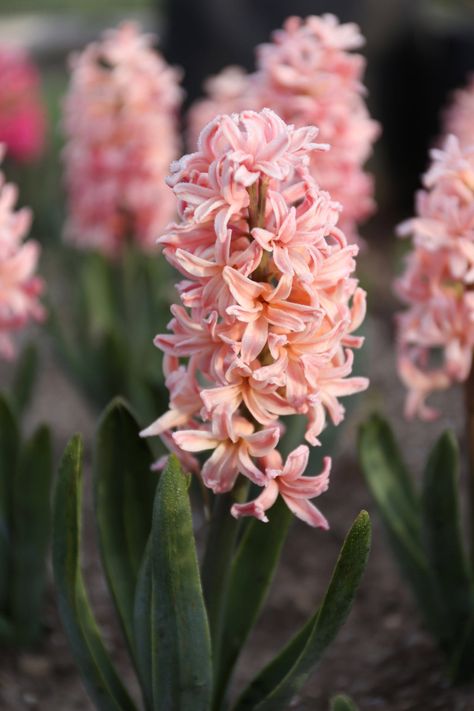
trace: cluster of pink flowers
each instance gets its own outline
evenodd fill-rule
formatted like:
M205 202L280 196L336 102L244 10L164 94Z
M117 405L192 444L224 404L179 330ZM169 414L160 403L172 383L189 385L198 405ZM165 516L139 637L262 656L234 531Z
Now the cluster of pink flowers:
M444 134L454 134L458 138L460 145L464 147L474 145L474 127L473 123L474 111L474 76L472 76L469 81L467 86L454 92L452 98L451 103L444 115Z
M24 327L30 319L41 320L44 316L44 310L38 299L43 289L43 282L35 273L39 256L39 245L33 240L23 242L31 224L31 214L28 209L14 210L17 198L17 190L14 185L5 183L3 175L0 171L0 354L5 358L12 358L15 352L12 333Z
M340 24L332 14L319 17L311 16L304 20L297 17L288 17L283 29L273 32L273 42L257 47L257 71L249 75L234 66L206 82L208 98L197 103L190 111L190 137L193 142L204 124L220 113L270 107L287 122L299 126L313 125L319 128L321 140L330 144L333 149L324 155L314 154L310 161L311 173L321 187L343 206L340 222L341 227L350 241L358 241L357 225L368 217L374 209L372 179L363 169L379 131L378 124L370 118L364 99L365 90L362 81L365 65L364 57L352 51L365 43L355 24Z
M280 493L295 515L315 526L327 526L326 518L308 501L327 489L330 462L328 458L319 477L303 477L309 451L306 445L299 446L284 462L276 449L283 429L280 416L303 414L307 417L306 441L317 446L328 415L336 426L345 416L339 398L367 388L366 378L352 377L353 349L361 346L363 339L352 334L365 315L365 294L353 276L358 246L348 244L337 223L341 207L319 188L308 170L311 153L322 155L327 146L316 144L317 128L289 126L270 109L216 117L201 133L196 153L185 156L173 166L169 182L178 201L179 223L170 225L159 241L166 257L185 277L177 286L182 304L172 306L171 333L157 336L154 343L164 351L164 370L170 395L170 409L141 434L145 436L159 435L182 457L187 468L199 469L193 453L208 450L212 451L201 470L204 484L218 494L232 489L239 473L264 489L255 501L232 506L233 516L252 515L266 521L265 512Z
M158 235L174 215L174 199L164 182L171 162L178 156L179 146L177 116L182 98L178 71L168 66L162 57L151 48L151 36L141 34L133 23L124 23L117 29L105 32L100 42L92 43L72 61L71 86L65 102L64 125L68 140L64 153L65 177L69 200L69 218L65 235L78 246L97 249L110 256L119 255L128 239L135 242L145 249L153 249Z
M431 392L448 388L452 383L465 381L471 368L474 337L474 148L461 148L456 137L448 136L442 149L432 150L432 164L424 178L425 189L417 194L417 216L400 225L399 232L402 236L412 234L414 247L408 258L405 272L396 284L397 293L409 308L398 317L398 367L400 376L408 389L406 412L408 416L417 415L424 419L433 419L438 413L424 402Z
M6 148L8 156L15 160L22 161L29 161L38 157L43 148L45 136L45 114L41 98L39 76L36 68L29 58L24 52L10 48L0 48L0 141Z

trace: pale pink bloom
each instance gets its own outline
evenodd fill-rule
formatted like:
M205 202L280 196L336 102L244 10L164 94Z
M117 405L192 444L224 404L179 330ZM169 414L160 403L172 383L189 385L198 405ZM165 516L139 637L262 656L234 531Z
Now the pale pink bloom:
M179 147L177 120L183 93L178 84L180 73L167 65L162 56L152 49L152 36L140 34L134 23L124 23L116 29L105 32L100 41L91 44L80 54L73 57L71 82L64 106L64 126L67 142L64 152L65 178L69 201L69 215L65 236L77 246L96 249L110 256L119 256L127 241L134 242L144 249L152 249L161 230L175 215L175 199L164 183L171 162L177 155Z
M256 432L254 425L243 417L234 417L232 428L235 434L235 442L229 439L225 430L220 433L214 424L214 429L188 430L178 430L172 437L181 449L188 452L196 452L214 449L212 454L204 465L201 474L204 484L216 493L223 493L232 489L239 473L244 475L260 486L266 483L265 475L255 464L251 458L262 458L274 450L278 442L280 433L278 427L263 429Z
M155 343L165 354L164 365L171 406L143 435L160 435L184 461L190 453L210 451L201 473L204 484L218 493L231 490L239 474L266 488L256 504L237 510L261 517L280 492L295 513L313 525L327 526L324 518L307 502L326 488L329 461L321 478L302 478L308 448L298 448L284 467L277 451L283 416L302 414L307 418L306 440L315 446L328 418L337 425L345 415L339 399L367 388L366 378L352 377L353 349L362 346L363 339L353 334L365 316L365 295L353 275L358 246L348 244L337 223L340 211L327 192L320 190L309 172L309 156L323 147L315 142L317 129L287 125L269 109L219 116L203 129L197 151L174 164L169 182L178 198L179 222L170 225L160 239L166 257L185 277L176 287L182 304L172 306L171 333L157 335Z
M40 78L36 67L26 53L17 49L2 47L0 51L0 143L4 143L8 157L15 160L27 162L36 159L41 153L44 145L46 125L45 112L40 92Z
M399 231L402 236L412 234L414 249L407 260L405 273L396 281L397 294L409 306L398 318L398 365L400 376L409 391L406 406L406 413L409 417L418 415L424 419L433 419L438 413L424 402L431 392L448 388L452 383L465 381L470 371L474 344L474 293L471 288L474 281L474 148L461 148L455 136L448 136L443 147L432 151L432 164L424 178L425 189L417 195L417 216L400 225Z
M301 445L289 454L284 465L281 456L277 451L273 453L271 465L266 471L268 480L263 491L255 500L242 504L233 504L231 511L232 515L237 518L244 516L253 516L264 522L268 522L266 512L275 502L280 494L290 510L300 519L311 526L329 529L326 517L309 501L325 492L328 488L331 465L331 458L325 457L323 461L323 471L317 476L305 477L303 474L307 466L309 455L309 450L307 446Z
M474 76L470 75L467 86L452 93L450 104L444 113L443 129L445 134L452 134L456 136L459 142L463 147L474 146L474 129L473 125L474 107Z
M171 429L188 423L191 417L199 411L202 406L200 395L200 389L193 373L186 370L183 365L170 372L165 379L165 383L170 393L170 402L171 408L151 425L140 433L143 437L160 435L164 432Z
M330 193L333 200L340 202L343 207L340 225L351 241L358 241L357 226L374 211L373 178L362 169L372 150L372 146L379 133L379 125L370 118L365 101L365 89L362 82L365 65L364 57L352 51L364 45L364 39L354 23L340 24L335 16L327 14L320 17L312 16L305 19L291 17L286 20L283 28L272 33L272 42L258 46L256 52L256 72L246 75L240 68L231 67L206 82L205 89L208 98L196 102L189 112L189 140L193 146L204 124L219 113L270 107L287 122L300 126L318 126L320 139L332 147L325 155L313 154L310 164L311 173L319 185Z
M15 353L13 338L14 332L20 330L31 320L41 321L44 317L44 310L39 300L39 296L43 290L43 282L36 274L40 249L38 243L32 240L24 241L31 224L31 212L26 208L15 211L15 204L17 200L17 190L14 185L5 183L3 175L0 171L0 354L5 358L12 358Z

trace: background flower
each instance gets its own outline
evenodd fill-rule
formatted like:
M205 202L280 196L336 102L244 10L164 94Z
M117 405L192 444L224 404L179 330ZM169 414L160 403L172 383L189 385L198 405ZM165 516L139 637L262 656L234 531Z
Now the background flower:
M320 140L331 145L332 150L324 154L313 154L310 160L311 172L319 185L330 193L332 198L343 205L340 224L350 241L357 241L357 225L368 217L374 209L372 179L363 169L379 131L379 125L370 118L364 99L365 90L362 82L365 65L363 57L353 51L365 43L357 26L352 23L340 24L335 16L328 14L320 17L312 16L305 19L289 17L282 28L273 33L272 42L260 45L256 50L256 72L247 75L237 67L230 67L206 82L205 88L208 98L196 102L189 114L190 145L194 146L199 132L205 123L220 113L270 107L287 122L299 126L313 125L318 127Z
M399 233L403 236L411 234L414 248L408 257L405 272L396 283L397 294L409 307L398 318L398 367L400 376L409 390L406 406L407 416L418 415L426 419L434 418L438 413L425 404L426 397L433 391L448 388L452 383L465 381L471 368L474 340L474 224L474 148L461 148L456 137L448 136L442 150L432 150L432 163L423 180L425 187L417 196L417 216L399 226Z
M39 156L43 149L45 137L45 113L40 93L40 83L38 71L26 53L17 49L2 47L0 51L0 142L5 145L8 156L15 160L27 162L33 160Z
M83 52L72 59L71 85L64 106L64 128L68 140L64 153L65 178L69 201L69 218L66 230L66 237L78 246L97 249L111 256L119 254L127 240L133 241L145 249L152 249L157 236L174 214L174 198L164 182L171 160L176 157L179 145L176 116L183 96L178 84L180 73L167 65L163 58L151 48L151 36L141 34L133 23L124 23L117 29L105 32L101 41L90 44Z
M5 183L3 173L0 172L0 354L5 358L12 358L15 353L13 333L21 329L31 320L43 320L44 310L39 300L43 287L43 281L35 274L39 255L39 244L32 240L24 241L31 223L31 212L26 208L15 211L15 205L17 198L17 190L14 185Z

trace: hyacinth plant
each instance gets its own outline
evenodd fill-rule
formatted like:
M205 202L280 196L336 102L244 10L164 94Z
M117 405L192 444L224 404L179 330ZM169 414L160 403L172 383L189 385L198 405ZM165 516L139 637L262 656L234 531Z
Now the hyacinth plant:
M462 147L452 134L445 141L443 148L432 150L432 163L424 178L424 188L417 196L417 216L399 226L400 235L413 235L413 248L408 257L405 271L396 284L396 291L407 307L397 318L399 375L408 390L405 415L431 421L439 413L425 401L430 394L463 382L465 389L466 421L466 445L470 469L471 563L464 545L459 502L459 453L455 436L448 431L442 435L431 452L426 465L422 490L418 492L406 467L388 423L376 415L362 427L360 435L360 455L362 467L388 532L390 541L403 572L409 580L422 611L426 624L438 641L448 660L452 680L461 681L474 677L474 378L472 364L474 341L474 304L472 286L474 279L473 221L474 215L474 148Z
M143 414L155 412L162 377L151 343L157 321L168 309L166 297L169 275L161 260L150 258L156 251L156 237L175 215L175 201L164 181L171 161L176 158L179 148L177 120L182 94L179 84L180 73L166 64L161 55L152 48L153 36L143 35L133 23L124 23L116 29L106 31L99 41L92 43L71 60L72 71L70 85L64 104L63 126L67 141L63 153L68 212L64 233L65 242L71 249L63 258L76 275L69 312L61 316L59 306L53 310L53 331L62 361L93 404L101 409L118 391L124 393Z
M36 351L28 346L19 357L10 393L0 395L0 644L23 646L36 642L42 630L41 620L50 524L50 493L52 477L52 461L50 435L46 427L40 426L26 442L21 435L21 417L29 402L36 369ZM16 336L32 320L43 320L44 310L38 299L44 286L36 274L39 246L32 240L24 241L32 218L28 209L15 210L17 191L15 186L5 182L0 172L0 363L14 359L17 353Z
M172 454L151 465L153 459L146 438L139 438L139 427L123 402L115 401L104 414L96 442L94 474L95 507L106 577L144 698L142 708L160 710L283 709L299 691L347 616L367 560L371 529L367 513L360 512L345 540L332 579L315 614L246 688L229 698L229 684L237 659L262 609L293 514L312 526L327 529L327 520L310 500L322 494L328 485L330 458L326 458L319 476L304 476L310 449L301 444L284 457L279 450L284 418L299 414L307 418L306 441L318 446L327 414L336 423L344 418L339 398L365 388L368 381L351 377L352 349L361 346L361 339L353 334L364 315L364 294L353 275L357 246L349 245L337 225L339 206L320 190L308 170L310 152L325 149L316 143L317 128L306 127L295 130L270 110L219 116L202 131L197 152L184 157L173 166L169 182L178 201L178 222L170 226L160 239L166 257L185 277L177 286L181 304L172 307L171 333L157 337L156 344L165 351L164 369L170 394L170 409L142 433L142 437L159 435ZM97 708L136 709L106 651L87 599L79 561L82 451L80 438L72 439L63 458L54 501L54 569L62 619L86 686ZM188 488L206 521L207 537L199 563L194 540ZM346 696L334 700L334 709L352 708ZM204 462L198 453L209 450L213 452Z
M193 149L200 131L205 124L217 114L250 109L272 108L287 122L300 127L308 125L318 126L320 140L331 144L331 150L323 154L314 152L310 159L310 171L320 186L344 206L339 223L349 241L359 241L358 226L371 215L374 209L372 177L363 169L379 131L379 125L370 117L365 101L365 88L363 82L365 59L355 51L364 45L364 39L357 25L350 23L341 24L333 14L305 18L289 17L282 28L273 33L271 42L256 47L256 71L250 74L237 67L226 68L218 75L207 80L205 87L207 96L191 107L188 120L189 142Z

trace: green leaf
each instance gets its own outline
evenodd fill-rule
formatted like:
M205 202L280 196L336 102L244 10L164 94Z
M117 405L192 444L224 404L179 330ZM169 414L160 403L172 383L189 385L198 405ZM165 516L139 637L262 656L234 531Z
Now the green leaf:
M80 308L84 310L84 318L92 338L96 335L112 332L119 327L117 315L117 305L114 296L112 277L112 271L114 267L107 258L97 252L90 252L83 256L79 273L82 302Z
M234 489L230 492L213 497L210 522L207 534L205 551L202 567L202 583L211 636L214 660L215 665L221 655L220 648L222 637L222 632L224 609L229 583L230 571L240 525L240 521L231 516L230 511L233 504L244 500L248 492L248 480L241 476L237 480Z
M468 562L463 546L458 496L459 478L459 457L457 443L453 434L446 432L441 436L430 454L425 471L423 493L423 508L425 543L429 560L437 581L444 607L449 617L449 626L454 643L459 639L459 635L465 630L466 622L474 611L474 594Z
M358 709L354 702L347 696L342 694L332 698L331 703L330 711L358 711Z
M15 628L11 620L4 616L5 615L0 615L0 645L10 646L14 644L15 640Z
M419 502L409 474L403 461L392 431L388 423L376 414L360 427L359 448L361 462L365 476L375 498L381 507L390 508L392 518L400 528L405 528L412 538L416 539L420 534Z
M20 444L20 435L18 425L8 402L0 394L0 610L5 612L8 601L8 597L11 557L12 515L13 483L17 474L18 461Z
M134 639L136 664L146 709L153 710L152 659L152 576L151 537L145 549L136 587L134 605Z
M466 621L464 633L460 635L460 641L458 647L451 656L450 665L450 676L453 682L458 683L469 681L474 677L474 613L468 622Z
M22 644L32 643L38 638L41 630L41 615L46 577L46 560L50 537L52 465L52 450L50 433L47 427L42 426L35 433L22 453L18 472L13 483L13 530L14 544L12 548L12 568L10 582L10 613L15 625L17 641Z
M79 561L81 535L80 525L82 488L82 439L76 435L67 446L61 465L55 490L53 513L53 567L60 615L78 667L88 692L99 711L135 711L135 707L114 668L104 645L88 601Z
M386 529L390 545L403 574L408 580L425 618L426 624L438 639L445 639L449 633L449 627L438 592L433 572L430 567L423 545L421 533L421 510L415 495L392 432L388 423L375 414L359 430L359 459L368 486L377 504L379 513Z
M257 620L267 595L292 518L291 513L280 497L271 510L268 525L256 520L250 522L243 536L232 564L223 625L222 645L217 664L218 673L216 685L215 698L218 705L221 701L234 666L243 645Z
M159 482L154 504L152 538L152 661L154 710L209 711L212 691L212 665L208 624L203 598L193 534L191 512L187 489L187 482L176 457L171 456Z
M134 654L133 612L136 583L145 548L151 529L154 493L157 481L157 474L151 471L152 456L146 441L139 436L140 428L124 402L116 398L106 410L101 420L97 436L94 466L94 484L95 506L102 560L108 583L124 632L130 651Z
M363 572L366 566L370 543L371 528L368 514L363 510L355 520L343 544L328 588L321 606L319 610L282 652L254 679L235 705L235 711L241 711L253 709L260 711L280 711L289 704L293 696L300 690L328 646L333 641L349 612ZM294 660L295 652L307 639L299 655ZM270 685L276 678L280 679L273 689ZM283 660L292 664L285 669ZM277 668L279 676L274 672Z
M21 416L30 402L38 371L38 354L36 348L30 343L22 352L19 358L16 366L11 394L12 402L16 412Z
M320 610L317 610L298 632L283 648L278 654L258 675L239 699L236 706L234 707L234 711L249 711L254 708L255 704L270 693L281 681L295 664L300 657L313 631Z

